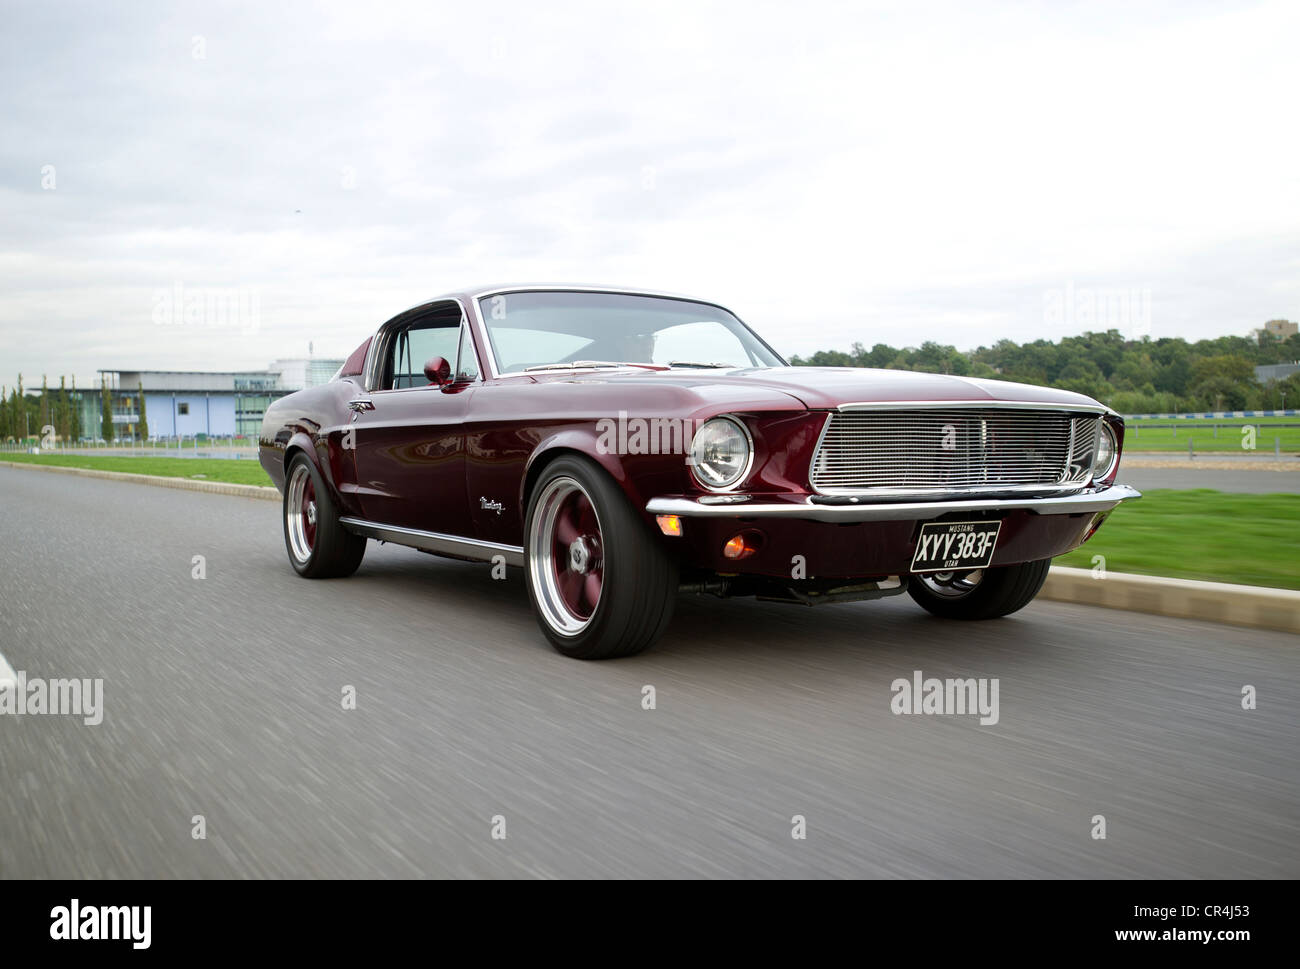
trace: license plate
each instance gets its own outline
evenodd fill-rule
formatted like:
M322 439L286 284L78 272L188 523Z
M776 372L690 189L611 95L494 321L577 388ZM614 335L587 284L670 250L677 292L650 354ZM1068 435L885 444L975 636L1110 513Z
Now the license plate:
M973 522L955 522L927 523L922 526L910 572L962 571L986 568L990 566L1002 521L977 521Z

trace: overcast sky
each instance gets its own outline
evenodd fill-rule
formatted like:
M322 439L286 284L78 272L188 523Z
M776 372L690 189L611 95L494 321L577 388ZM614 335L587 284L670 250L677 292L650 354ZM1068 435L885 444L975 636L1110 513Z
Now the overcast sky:
M872 343L978 345L1106 328L1194 338L1246 332L1272 317L1300 318L1300 126L1297 122L1299 4L1157 4L569 3L83 4L0 2L0 383L64 373L90 383L97 368L255 369L278 357L343 356L390 315L437 294L478 282L555 280L634 285L700 295L728 304L786 354Z

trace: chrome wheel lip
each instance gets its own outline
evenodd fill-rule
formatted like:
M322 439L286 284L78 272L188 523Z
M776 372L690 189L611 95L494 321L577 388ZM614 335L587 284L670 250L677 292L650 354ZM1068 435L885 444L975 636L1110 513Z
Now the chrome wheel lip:
M927 590L936 595L948 599L959 599L969 595L979 587L984 575L984 570L978 569L962 572L944 572L928 573L918 576Z
M310 471L306 464L298 463L292 472L286 488L285 523L291 553L298 564L304 565L311 559L314 543L316 504L309 496L309 490L313 491Z
M558 574L561 568L570 569L585 577L599 570L603 579L603 558L598 548L604 531L599 512L586 489L574 478L562 475L546 483L537 498L528 537L527 566L539 613L550 628L559 636L574 637L582 633L590 624L599 606L603 590L587 617L576 615L568 605L559 586ZM591 506L596 522L597 549L593 550L584 536L579 536L567 545L563 562L557 562L554 553L557 527L561 511L567 502L576 495L584 498ZM574 569L574 545L582 546L582 572Z

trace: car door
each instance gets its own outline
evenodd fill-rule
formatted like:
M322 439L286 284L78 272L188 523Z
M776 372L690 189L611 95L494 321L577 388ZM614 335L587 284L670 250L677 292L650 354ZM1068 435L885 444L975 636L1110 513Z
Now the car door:
M375 370L375 389L351 400L358 496L366 519L376 523L449 535L471 535L465 479L464 422L475 381L454 370L451 382L442 388L429 382L423 372L425 362L439 355L455 366L463 321L456 303L387 331L377 351L382 355Z

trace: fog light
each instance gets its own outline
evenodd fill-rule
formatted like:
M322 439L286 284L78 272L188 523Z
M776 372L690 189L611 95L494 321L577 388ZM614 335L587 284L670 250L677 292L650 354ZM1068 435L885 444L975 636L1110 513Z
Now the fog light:
M738 533L728 540L723 549L724 557L730 560L738 560L746 558L754 554L761 546L761 538L755 531Z
M657 515L656 520L659 528L664 536L679 537L682 535L682 525L681 518L676 515Z

